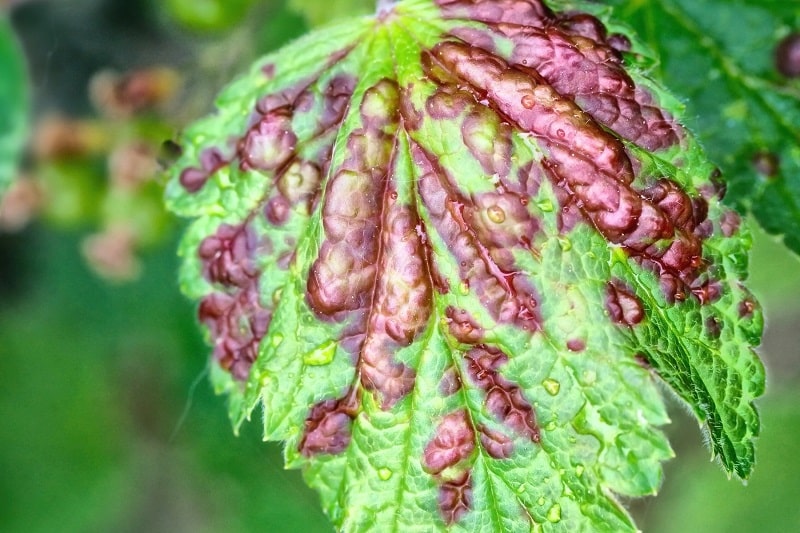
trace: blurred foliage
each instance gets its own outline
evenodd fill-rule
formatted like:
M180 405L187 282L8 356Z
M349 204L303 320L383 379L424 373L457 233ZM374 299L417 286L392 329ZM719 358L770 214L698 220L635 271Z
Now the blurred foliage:
M261 443L258 424L249 425L238 439L232 434L223 403L211 392L204 370L207 350L198 335L191 305L176 291L174 242L167 243L158 253L147 254L142 279L121 287L110 286L85 269L75 251L81 233L56 231L35 227L15 237L1 239L2 257L16 257L19 271L3 273L0 318L0 373L5 378L0 397L0 532L103 531L197 532L208 531L321 531L330 530L315 497L302 483L298 472L283 472L279 448Z
M227 29L240 22L254 2L253 0L166 0L166 7L171 16L188 28L198 31L214 31Z
M230 3L205 0L203 12L192 9L198 2L142 0L17 1L10 18L27 53L37 129L53 120L70 125L69 136L87 134L90 148L77 157L38 157L31 148L16 197L16 224L0 230L0 415L0 531L15 533L63 531L236 532L240 531L321 532L331 530L315 496L302 482L298 471L284 471L280 447L261 442L259 423L247 424L238 438L232 435L223 400L213 395L206 374L208 352L195 323L193 308L177 291L176 224L160 210L161 169L173 156L163 142L176 137L174 129L207 112L219 87L254 59L337 13L351 15L360 0L327 1L238 0L232 11L213 9ZM752 285L768 314L763 354L769 371L770 391L760 406L764 422L754 477L746 488L728 481L696 444L698 430L677 410L670 437L681 460L669 463L661 497L631 504L642 529L661 532L750 530L768 533L800 530L796 502L800 494L800 459L794 451L800 435L800 415L796 403L800 374L797 325L800 321L800 263L769 237L757 231L752 261ZM169 68L181 82L170 101L125 118L106 114L90 98L91 79L103 72L118 81L130 73ZM88 269L80 251L92 237L120 228L120 224L140 228L143 245L130 250L141 265L138 278L125 285L109 285ZM682 81L681 69L690 52L676 52L663 63L674 91L684 94L697 131L719 115L703 115L701 106L718 106L728 92L705 96L703 86L717 81L694 76ZM117 188L108 171L117 148L143 145L156 170L134 189ZM723 18L714 14L698 19L705 23L728 21L730 36L764 62L772 46L754 39L754 22L745 16ZM667 20L642 18L642 28L681 30ZM20 94L12 107L0 103L0 112L22 110L26 97ZM789 28L762 28L774 40ZM125 244L125 233L112 233L111 244ZM8 43L8 31L2 29L0 43ZM0 90L9 78L0 72ZM676 44L689 42L676 33ZM0 70L13 64L0 59Z
M0 197L12 179L23 143L26 130L26 123L28 102L24 63L21 52L6 18L0 12Z
M374 11L375 0L289 0L289 6L294 10L303 15L311 27L323 25L334 20L346 17L351 17L368 14Z

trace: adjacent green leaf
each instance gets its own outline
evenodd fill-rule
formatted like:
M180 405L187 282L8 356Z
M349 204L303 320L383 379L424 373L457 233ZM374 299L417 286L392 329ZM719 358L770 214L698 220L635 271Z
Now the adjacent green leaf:
M760 224L770 233L782 235L787 246L800 254L800 79L781 76L776 65L776 47L791 33L800 31L800 11L796 2L752 0L662 0L647 3L636 0L614 0L611 4L619 6L616 15L632 24L661 59L660 75L670 88L685 98L687 119L706 147L711 160L720 165L729 182L727 201L741 210L752 210Z
M375 0L288 0L288 6L295 11L304 15L308 21L311 27L320 26L343 18L369 14L376 4Z
M14 36L13 32L6 18L0 15L0 196L15 176L16 169L26 133L27 107L27 88L23 56Z
M286 465L302 468L335 525L345 531L634 531L636 526L617 499L655 494L661 481L661 462L673 455L659 427L668 421L654 378L660 377L688 404L708 430L712 449L727 470L745 478L751 472L758 418L751 401L763 392L764 371L751 346L758 344L762 326L759 306L744 287L749 239L736 214L721 204L721 181L692 136L679 124L681 105L643 72L648 63L637 40L589 15L555 12L532 0L409 0L383 5L378 14L317 32L262 60L218 97L217 114L197 122L185 135L185 150L167 190L172 210L194 220L181 245L183 290L200 301L199 314L214 347L213 382L227 395L236 428L261 404L266 439L286 441Z

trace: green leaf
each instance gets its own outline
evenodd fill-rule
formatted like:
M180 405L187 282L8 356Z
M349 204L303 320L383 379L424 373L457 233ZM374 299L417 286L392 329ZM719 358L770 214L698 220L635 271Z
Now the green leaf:
M14 36L13 32L6 18L0 15L0 196L14 177L20 154L26 136L27 108L28 104L26 79L23 56Z
M720 166L729 183L727 201L741 211L752 210L760 224L771 234L783 235L786 246L800 254L800 79L781 76L776 65L776 48L789 34L800 30L800 10L795 2L752 0L661 0L650 2L635 0L614 0L611 4L618 6L617 15L632 24L661 60L659 75L672 90L686 98L686 116L706 148L711 160Z
M218 391L227 393L236 428L261 405L266 440L284 440L287 466L301 468L335 525L345 531L445 530L450 531L636 531L619 499L656 494L671 449L659 427L669 422L655 381L662 378L707 427L712 450L728 471L747 478L754 462L753 441L760 427L752 401L764 391L763 367L751 348L759 342L762 323L759 306L744 287L749 239L736 214L720 203L721 183L693 136L679 124L681 104L643 74L646 63L636 38L607 33L598 18L555 12L530 1L409 0L380 8L377 16L353 20L310 35L261 60L219 96L216 114L191 126L166 195L172 211L195 219L181 244L183 289L200 302L199 317L214 348L212 377Z
M375 0L288 0L288 7L305 16L311 27L323 25L342 18L368 14L374 8Z

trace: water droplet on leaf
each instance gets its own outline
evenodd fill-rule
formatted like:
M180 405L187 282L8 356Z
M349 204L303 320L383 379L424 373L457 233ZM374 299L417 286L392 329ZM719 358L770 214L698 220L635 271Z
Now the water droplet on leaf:
M560 390L560 383L557 381L549 378L544 380L543 385L545 389L549 394L553 396L557 395Z
M336 342L331 340L319 346L319 347L304 355L303 360L305 364L313 366L319 366L328 364L333 360L336 350Z
M496 224L500 224L504 222L506 218L505 211L500 207L495 205L491 206L487 209L487 215L490 220Z
M546 517L548 521L552 523L558 523L561 519L561 509L560 504L556 503L551 507L547 513Z
M459 285L459 292L463 295L468 295L470 287L469 282L465 280L466 281L462 281Z
M272 299L274 304L277 305L280 301L282 294L283 290L284 289L280 288L273 293Z
M535 106L535 98L532 94L527 94L522 97L521 102L522 106L527 109L533 109Z

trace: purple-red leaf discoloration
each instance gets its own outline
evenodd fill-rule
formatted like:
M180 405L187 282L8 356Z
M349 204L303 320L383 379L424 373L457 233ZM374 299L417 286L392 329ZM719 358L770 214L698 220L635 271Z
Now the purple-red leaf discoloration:
M472 508L473 501L473 492L471 471L466 471L461 476L454 480L445 482L440 486L438 502L440 510L445 521L449 526L457 522L463 518L466 513Z
M463 385L460 376L457 371L452 365L444 373L444 374L440 384L440 391L444 397L450 396L461 390Z
M437 0L436 3L440 6L444 18L463 19L471 19L487 23L509 23L530 26L541 26L553 20L553 13L542 2L525 0Z
M445 41L424 54L423 63L429 76L444 84L458 84L472 92L476 100L484 101L509 122L534 136L547 153L543 163L550 178L565 198L565 207L574 208L611 242L623 246L629 254L663 277L665 287L675 286L671 299L678 299L676 295L690 293L705 266L702 256L702 231L695 231L705 218L708 207L702 198L692 198L669 180L661 180L641 192L633 187L635 168L620 139L605 129L567 95L561 94L535 69L520 65L512 65L490 52L462 43ZM417 155L417 161L426 170L424 159Z
M540 439L540 430L537 423L533 407L524 396L522 390L516 385L510 382L500 374L498 369L508 361L508 356L496 348L480 345L469 351L465 356L468 374L472 381L487 393L485 403L488 411L497 416L500 421L511 428L518 434L538 443Z
M339 313L364 309L370 304L376 278L381 226L380 218L390 170L391 156L398 117L396 112L398 95L396 83L385 81L366 92L361 108L361 116L364 126L354 131L347 139L345 160L329 180L322 209L322 218L326 236L308 279L308 302L319 315L335 319Z
M448 415L440 422L435 431L433 439L426 446L423 458L423 465L428 472L435 475L442 473L445 469L455 466L471 457L475 447L475 434L468 413L462 409Z
M790 78L800 77L800 33L791 33L782 39L775 50L775 64L778 71L783 75Z
M509 212L507 222L504 210L501 223L493 222L491 217L500 218L489 213L488 207L482 210L476 202L459 195L443 169L436 164L417 145L412 150L416 164L422 169L423 174L418 183L420 196L431 217L434 226L459 264L462 281L468 289L474 290L482 303L498 322L515 324L524 329L532 332L540 329L537 300L533 286L513 264L513 259L508 249L497 247L496 242L513 242L519 246L530 246L529 236L524 234L520 227L532 230L537 227L527 211L513 209L513 199L503 198L503 204ZM469 222L480 212L487 225L495 225L494 232L480 229ZM503 210L496 200L490 207ZM486 239L486 233L494 233L490 238Z
M643 306L641 302L631 289L621 280L615 279L607 284L606 299L606 308L611 318L615 323L632 327L640 323L645 318L645 314Z
M451 306L446 309L445 314L447 318L449 333L459 342L470 345L478 344L483 339L484 331L483 329L470 314L466 309L458 309Z
M198 192L205 184L212 174L229 163L231 159L226 157L216 148L207 148L200 153L200 167L190 167L185 169L181 172L179 180L181 184L188 192L193 193Z
M299 445L300 452L307 457L319 454L337 454L343 452L350 443L352 422L357 410L358 399L355 390L350 390L343 398L335 400L325 400L313 406L304 424L304 433Z
M436 429L433 438L425 448L422 463L426 471L433 475L439 485L439 510L448 525L460 520L471 508L472 504L471 460L475 449L475 432L467 411L462 409L444 417ZM455 473L447 471L449 469L459 469Z
M297 138L292 129L292 110L289 106L273 110L263 115L258 123L251 128L244 138L240 150L240 157L244 168L252 168L264 171L274 171L290 159L297 143Z
M515 449L512 441L509 437L498 431L493 430L482 425L479 429L479 439L485 451L492 457L499 460L506 459L510 457Z
M382 394L384 408L390 407L412 389L414 382L414 371L402 364L393 361L395 351L412 343L419 333L426 327L431 312L432 292L420 236L415 229L419 223L413 210L390 199L385 208L381 251L381 271L375 289L366 336L361 352L362 383L369 389L378 391Z
M260 273L255 264L255 257L258 251L269 247L269 242L260 246L256 236L248 224L237 226L222 223L215 234L204 239L198 250L205 278L224 289L220 292L212 292L201 301L198 312L200 321L208 325L214 344L214 354L218 363L238 379L246 379L252 363L257 359L259 342L266 333L271 319L271 312L261 304L258 289L258 280Z

